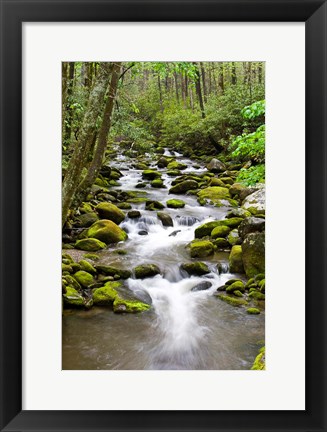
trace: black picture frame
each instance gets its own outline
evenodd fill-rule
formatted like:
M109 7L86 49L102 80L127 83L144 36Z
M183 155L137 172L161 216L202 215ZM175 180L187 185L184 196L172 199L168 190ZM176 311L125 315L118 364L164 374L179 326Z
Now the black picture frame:
M0 302L1 339L0 350L0 430L5 431L199 431L326 431L327 386L326 353L327 342L326 303L326 124L326 62L327 6L324 0L162 0L157 1L135 0L65 0L1 0L1 168L0 172L1 186L0 226L1 230L0 275L1 279ZM306 228L305 236L306 256L306 333L306 387L306 411L22 411L22 256L22 126L21 122L22 102L22 22L85 22L124 21L155 21L288 22L305 22L306 30ZM290 347L287 364L290 368L294 360Z

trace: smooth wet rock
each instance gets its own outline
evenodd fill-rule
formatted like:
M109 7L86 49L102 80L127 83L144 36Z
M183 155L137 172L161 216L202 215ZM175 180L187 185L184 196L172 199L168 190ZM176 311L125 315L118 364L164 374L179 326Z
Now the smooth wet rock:
M213 158L207 165L207 169L210 171L214 173L221 173L225 171L226 169L226 167L224 163L223 163L219 160L215 158Z
M77 249L94 252L94 251L98 251L105 248L106 244L103 242L95 238L88 238L86 239L78 240L75 245L76 250Z
M146 200L146 204L145 209L148 210L160 210L164 208L165 206L163 204L158 201L152 200Z
M150 170L144 170L142 173L142 177L143 179L152 180L156 179L161 177L161 173L157 171L148 169Z
M170 170L183 170L187 168L187 165L183 163L176 161L172 161L168 164L167 169Z
M169 237L173 237L172 236L174 237L180 232L182 231L180 230L177 230L173 231L170 235L169 233Z
M255 217L251 217L245 218L239 226L238 228L238 232L240 236L240 237L244 239L248 234L255 232L261 232L265 230L265 219Z
M158 160L157 164L158 168L164 168L168 166L169 162L168 158L162 157Z
M212 283L207 281L202 281L204 282L199 283L193 287L191 288L191 292L196 292L206 290L212 287Z
M107 244L116 243L121 241L125 241L128 237L125 231L124 231L117 225L113 221L104 219L94 223L88 230L86 235L90 238L95 238Z
M145 188L147 185L147 183L142 183L144 182L140 183L137 183L135 187L138 188Z
M132 210L128 212L127 215L130 219L135 219L141 217L141 212L137 210Z
M85 228L90 226L94 223L99 219L98 215L94 212L93 211L91 212L82 214L77 218L78 226L83 227Z
M247 196L244 200L242 204L242 207L246 210L250 211L251 214L256 215L261 214L265 214L265 187L261 188L255 192Z
M160 269L157 265L153 264L145 264L135 267L134 270L135 278L138 279L142 279L146 278L153 277L161 273Z
M215 246L216 246L218 250L222 250L229 249L230 247L230 245L227 239L223 238L217 238L212 241Z
M168 213L162 212L158 212L157 215L158 217L161 221L163 226L168 227L172 227L173 225L173 221L171 217Z
M99 215L100 219L106 219L112 221L117 224L121 223L125 218L125 216L124 212L115 205L111 203L107 203L105 202L98 205L97 204L96 210Z
M242 244L242 253L244 269L247 276L250 278L260 273L265 273L265 233L263 232L261 233L251 233L246 236Z
M232 247L229 257L229 264L230 272L233 273L244 273L244 270L242 256L242 246L240 245L236 245Z
M200 276L206 274L210 273L210 271L208 267L205 263L198 261L196 262L188 263L184 263L181 265L181 269L185 271L190 275Z
M145 230L140 230L139 232L138 230L138 235L144 236L149 234L148 233L146 230Z
M124 279L128 279L131 275L131 271L117 268L117 267L105 265L95 265L95 269L100 273L110 276L119 275L120 278Z

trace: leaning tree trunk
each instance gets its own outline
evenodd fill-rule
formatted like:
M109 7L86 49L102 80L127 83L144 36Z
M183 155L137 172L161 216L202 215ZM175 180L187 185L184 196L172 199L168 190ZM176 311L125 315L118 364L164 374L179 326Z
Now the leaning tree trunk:
M84 117L83 122L79 136L79 140L75 146L74 152L70 160L62 186L62 227L66 220L69 208L73 200L79 184L82 171L85 166L87 156L89 152L92 140L94 130L97 118L101 113L103 106L103 102L105 94L110 78L110 63L100 63L97 77L89 97L88 104Z
M111 121L114 104L116 97L117 90L121 67L121 63L114 63L112 71L111 80L109 87L109 93L104 112L103 117L102 123L99 131L98 140L93 154L93 158L91 163L88 169L88 172L85 178L81 183L79 187L80 194L83 194L94 182L96 178L101 167L104 154L107 147L107 139L108 135L111 125Z

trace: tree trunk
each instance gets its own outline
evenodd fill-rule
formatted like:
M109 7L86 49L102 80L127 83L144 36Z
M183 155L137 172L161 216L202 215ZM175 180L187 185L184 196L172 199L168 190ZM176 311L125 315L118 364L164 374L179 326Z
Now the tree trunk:
M204 102L206 103L207 101L207 92L206 81L206 77L205 70L203 62L200 62L201 72L202 79L203 93Z
M219 70L219 75L218 84L220 89L223 94L224 92L224 67L223 63L220 63Z
M62 226L65 223L69 209L79 184L82 171L85 166L86 159L90 148L97 117L100 115L103 108L103 102L106 89L107 89L110 78L110 63L102 63L99 67L98 75L90 94L82 125L79 136L79 140L75 146L74 152L70 160L62 186Z
M231 83L234 85L236 85L237 81L236 71L236 67L235 62L232 62L231 77Z
M197 76L195 82L196 92L198 99L201 111L202 118L205 118L205 113L203 100L201 88L200 78L199 71L197 63L193 63L196 67L196 72Z
M104 154L107 147L107 139L109 131L110 131L112 114L117 91L118 83L120 75L121 65L123 63L114 63L113 66L110 85L109 86L109 92L108 97L104 111L102 123L99 131L98 140L94 150L93 159L88 169L88 172L85 178L81 183L79 189L81 193L88 189L94 182L97 176L102 164Z
M177 72L174 72L175 87L176 93L176 98L178 105L179 103L179 94L178 83L178 79Z
M65 118L66 114L67 96L67 79L68 63L66 62L62 62L62 143L64 143L65 133Z
M71 103L71 97L73 92L74 82L74 75L75 63L73 62L69 62L69 67L68 71L69 74L67 86L67 93L65 115L66 122L65 125L65 131L64 140L66 143L70 143L71 131L73 113L70 107Z
M158 83L159 95L160 107L162 113L164 110L163 105L162 90L160 76L158 73Z

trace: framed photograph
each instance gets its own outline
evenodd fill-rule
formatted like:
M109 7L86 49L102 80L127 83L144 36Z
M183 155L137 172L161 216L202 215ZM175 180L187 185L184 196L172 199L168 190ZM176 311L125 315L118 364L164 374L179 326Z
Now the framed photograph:
M326 1L148 1L1 1L1 324L1 431L50 430L165 431L326 430L326 341L325 248L326 190Z

